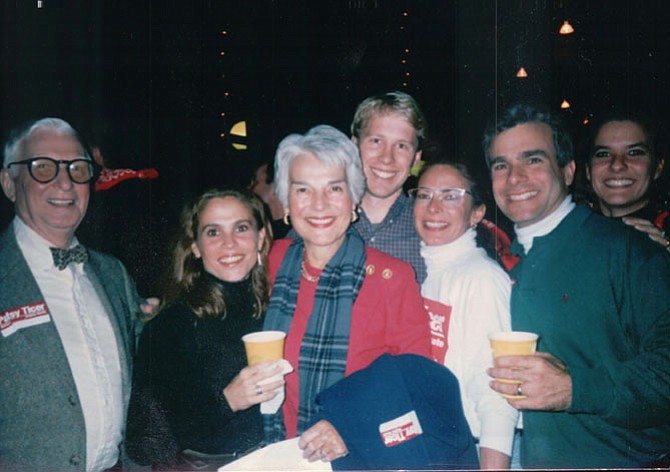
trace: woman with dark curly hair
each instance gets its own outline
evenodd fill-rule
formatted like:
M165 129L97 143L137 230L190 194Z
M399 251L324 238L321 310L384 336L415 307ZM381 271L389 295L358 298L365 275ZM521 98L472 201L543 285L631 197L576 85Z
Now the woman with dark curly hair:
M218 467L260 443L262 438L262 422L258 404L274 398L283 380L267 383L259 393L258 383L280 372L280 368L270 361L248 367L241 336L261 329L270 291L264 267L271 243L271 234L261 201L251 193L228 190L212 190L199 197L181 216L181 224L163 289L159 314L147 324L140 339L129 410L126 439L129 456L140 464L151 465L156 469L187 469L195 459Z

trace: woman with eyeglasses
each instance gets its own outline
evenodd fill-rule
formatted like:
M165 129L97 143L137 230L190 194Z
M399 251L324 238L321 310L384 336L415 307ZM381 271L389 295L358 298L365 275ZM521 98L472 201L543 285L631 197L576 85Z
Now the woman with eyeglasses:
M422 240L421 251L427 266L427 277L422 285L422 293L429 309L434 359L449 368L459 380L464 411L472 432L479 442L480 466L484 469L509 469L513 442L518 413L505 399L491 389L486 369L491 366L492 358L488 337L492 332L511 330L509 305L511 285L506 272L477 245L477 227L485 215L486 207L478 192L477 187L463 165L445 162L437 162L424 167L420 175L417 188L409 192L414 198L414 212L415 226Z

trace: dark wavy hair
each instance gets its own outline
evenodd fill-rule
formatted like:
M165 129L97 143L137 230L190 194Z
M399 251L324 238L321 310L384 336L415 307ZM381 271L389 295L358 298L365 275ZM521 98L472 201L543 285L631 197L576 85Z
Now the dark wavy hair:
M256 265L251 271L253 293L256 309L253 318L260 318L267 308L269 297L269 282L266 270L267 258L272 242L272 234L262 201L250 191L230 189L212 189L197 197L194 203L183 210L180 219L180 228L172 246L170 262L163 278L161 301L161 309L171 304L176 300L183 297L190 308L200 317L217 317L226 315L226 306L224 298L217 286L216 280L205 271L202 259L195 256L191 247L197 238L200 216L210 201L217 198L233 197L250 210L255 232L265 231L265 238L260 251L261 265Z
M491 157L490 152L493 141L497 135L516 126L531 123L543 123L551 128L553 145L556 153L556 162L561 169L574 160L574 151L572 138L570 133L560 118L541 106L527 103L520 103L507 108L500 116L496 116L489 124L484 133L482 144L486 164L489 169L491 165Z

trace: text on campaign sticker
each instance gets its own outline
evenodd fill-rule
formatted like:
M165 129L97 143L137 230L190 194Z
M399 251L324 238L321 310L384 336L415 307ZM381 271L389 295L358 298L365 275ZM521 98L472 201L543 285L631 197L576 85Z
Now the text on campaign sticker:
M422 434L422 429L415 411L413 410L395 419L384 423L379 426L380 433L385 446L392 447L407 441Z
M5 338L18 330L23 328L45 323L50 321L49 312L45 302L42 301L10 309L0 313L0 332Z

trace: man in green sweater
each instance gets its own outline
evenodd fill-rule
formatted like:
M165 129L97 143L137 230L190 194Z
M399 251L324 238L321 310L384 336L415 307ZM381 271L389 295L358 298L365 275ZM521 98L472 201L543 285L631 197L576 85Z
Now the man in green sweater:
M513 283L511 310L513 330L536 332L540 337L536 356L509 356L496 359L490 372L492 389L510 396L509 403L523 412L524 433L521 445L521 462L524 468L636 468L668 465L670 458L670 262L669 254L639 231L575 205L568 191L575 172L571 138L554 116L530 105L516 105L505 111L485 133L483 147L492 178L494 196L499 209L515 223L516 238L511 249L522 258L510 273ZM502 378L520 382L513 384L496 381Z

